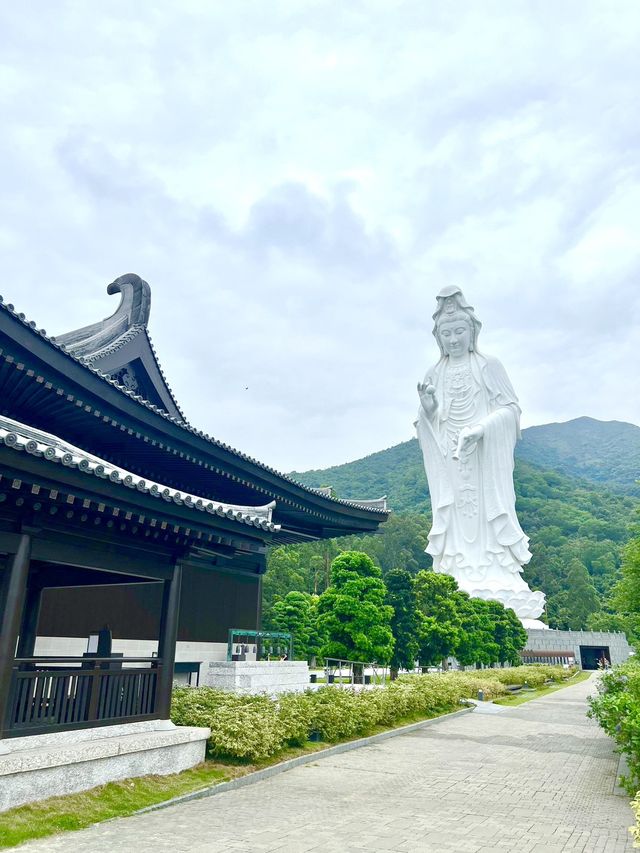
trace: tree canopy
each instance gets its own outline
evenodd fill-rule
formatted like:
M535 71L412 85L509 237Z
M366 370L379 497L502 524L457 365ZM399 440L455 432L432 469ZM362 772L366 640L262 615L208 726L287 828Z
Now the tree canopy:
M331 583L318 600L319 626L327 638L322 647L322 657L387 664L391 658L394 645L391 623L393 608L385 603L386 589L380 568L376 566L369 556L361 552L349 551L341 554L333 560L331 567Z
M307 593L296 591L291 591L282 598L275 602L270 612L268 627L278 631L290 631L293 635L293 659L310 661L319 654L323 639L318 626L317 604L318 598Z
M413 669L414 665L419 653L420 623L415 590L415 582L411 574L404 569L393 569L385 575L385 583L387 588L386 603L393 608L393 616L391 622L391 630L396 641L390 663L392 673L396 673L400 669Z

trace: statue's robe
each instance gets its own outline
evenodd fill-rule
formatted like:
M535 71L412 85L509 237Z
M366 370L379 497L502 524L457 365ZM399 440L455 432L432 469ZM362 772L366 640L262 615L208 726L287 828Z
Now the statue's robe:
M426 551L433 557L434 569L455 576L461 589L481 598L497 598L508 606L514 606L513 594L520 600L529 589L519 574L531 557L526 536L520 526L515 511L515 495L513 483L514 448L519 435L520 410L515 392L499 360L471 352L467 366L460 367L445 356L426 374L425 383L434 385L437 410L431 420L421 405L416 426L428 480L433 514L433 522ZM463 451L459 461L453 458L459 432L463 426L483 425L484 435L468 455Z

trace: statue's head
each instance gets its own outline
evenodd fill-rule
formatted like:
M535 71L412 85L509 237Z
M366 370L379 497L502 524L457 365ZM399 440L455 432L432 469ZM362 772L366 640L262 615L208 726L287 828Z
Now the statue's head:
M467 303L461 290L456 286L447 286L437 296L437 309L433 316L435 323L433 331L443 357L449 353L443 342L443 332L445 337L450 330L465 324L469 331L469 351L477 350L477 339L482 325L475 315L473 307Z

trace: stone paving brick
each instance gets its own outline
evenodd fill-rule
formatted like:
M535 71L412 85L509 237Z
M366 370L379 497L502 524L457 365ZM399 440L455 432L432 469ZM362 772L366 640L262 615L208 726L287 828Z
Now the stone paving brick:
M535 701L491 715L467 714L347 753L331 756L244 788L133 817L97 825L87 830L23 845L24 853L164 853L201 853L248 853L363 853L565 853L623 853L634 850L628 828L634 821L626 798L613 794L617 765L611 742L586 715L586 695L594 689L593 679Z

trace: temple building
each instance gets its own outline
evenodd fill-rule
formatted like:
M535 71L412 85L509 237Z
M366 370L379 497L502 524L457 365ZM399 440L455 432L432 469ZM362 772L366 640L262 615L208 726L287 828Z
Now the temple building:
M388 518L385 501L344 501L305 486L189 425L170 389L149 335L150 288L138 275L125 275L110 284L107 292L120 295L120 306L110 318L54 339L0 299L0 810L46 795L79 790L111 779L151 772L175 772L203 758L207 730L175 728L168 720L178 650L178 670L224 658L229 629L259 629L262 579L268 546L374 531ZM83 772L67 773L70 762Z

